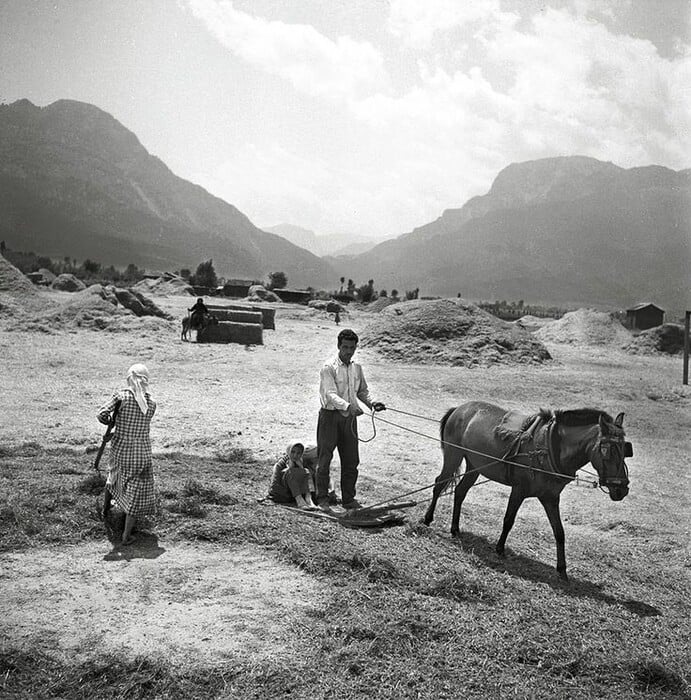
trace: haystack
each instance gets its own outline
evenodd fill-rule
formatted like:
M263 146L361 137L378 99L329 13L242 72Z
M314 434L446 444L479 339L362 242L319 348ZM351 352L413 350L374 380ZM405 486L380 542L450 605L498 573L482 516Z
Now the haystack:
M29 330L48 332L77 329L104 330L118 332L130 330L133 326L127 319L132 319L137 328L136 316L154 316L165 319L171 317L138 292L95 284L79 292L74 293L68 301L60 306L33 316L28 321L25 327Z
M329 313L342 313L345 311L345 307L338 302L332 299L316 299L308 301L308 307Z
M379 312L392 305L401 302L401 298L395 297L382 296L368 304L363 305L362 310L368 312Z
M253 285L249 287L247 299L251 301L279 302L282 300L273 292L260 285Z
M134 285L131 289L148 294L149 293L159 296L183 296L194 295L194 290L192 286L181 277L169 276L163 276L155 279L146 278Z
M86 289L85 283L72 274L66 273L62 273L52 281L51 287L56 290L62 291L75 292Z
M685 327L679 324L666 323L661 325L641 332L633 338L623 347L628 354L643 355L665 354L672 355L683 352Z
M207 308L214 314L218 311L234 310L239 311L245 311L260 312L262 316L262 324L264 329L275 330L275 309L253 305L226 304L220 305L207 304Z
M561 319L548 323L534 333L535 337L544 342L550 342L568 344L597 345L610 345L619 347L631 340L631 333L612 314L591 309L582 308L575 311L566 313Z
M249 310L222 309L214 308L213 310L210 308L211 313L220 321L228 321L238 323L250 323L262 325L263 323L262 312Z
M389 306L367 325L360 334L362 346L375 349L387 357L397 361L424 364L440 364L470 367L485 366L498 363L511 364L540 363L551 358L547 349L526 330L492 316L475 305L458 298L450 299L409 301Z
M27 314L35 313L41 310L45 310L46 306L50 306L51 302L39 293L37 289L22 272L0 254L0 316L9 319L12 327L16 327L18 319L22 318Z

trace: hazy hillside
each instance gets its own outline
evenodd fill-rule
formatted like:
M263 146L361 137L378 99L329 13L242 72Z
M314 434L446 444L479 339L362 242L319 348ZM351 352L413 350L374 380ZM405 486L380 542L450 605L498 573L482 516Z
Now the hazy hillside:
M41 109L24 99L9 105L0 105L0 236L12 248L53 256L88 257L109 264L124 266L131 262L151 269L195 268L198 263L212 257L217 271L221 275L260 278L270 271L286 271L291 286L332 284L335 277L327 262L277 236L260 230L238 209L199 187L174 175L165 164L145 150L135 135L108 114L91 105L63 99Z
M424 294L477 298L626 306L640 300L653 300L667 309L680 309L688 304L689 273L691 262L691 170L676 172L657 166L626 169L585 157L561 157L510 165L498 175L487 195L469 200L461 209L446 210L439 219L398 238L380 244L366 254L333 261L337 274L360 279L374 278L378 288L419 289Z
M273 226L261 228L266 231L279 235L292 243L305 249L321 257L329 257L347 254L359 254L371 249L377 244L375 240L359 236L318 235L314 231L290 224L283 223Z

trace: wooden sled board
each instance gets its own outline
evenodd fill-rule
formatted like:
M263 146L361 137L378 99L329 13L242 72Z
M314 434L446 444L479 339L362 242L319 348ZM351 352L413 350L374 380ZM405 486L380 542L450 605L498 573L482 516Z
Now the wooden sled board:
M403 516L397 513L382 513L372 514L364 513L359 517L356 512L350 512L340 508L332 508L330 513L320 510L310 510L300 509L295 506L277 503L278 506L305 516L320 519L324 519L338 522L345 527L352 528L372 528L383 527L389 525L394 525L403 524L405 520Z

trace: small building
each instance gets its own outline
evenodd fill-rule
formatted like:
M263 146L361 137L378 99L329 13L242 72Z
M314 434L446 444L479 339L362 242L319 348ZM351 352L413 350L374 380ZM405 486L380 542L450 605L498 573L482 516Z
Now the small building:
M649 302L645 302L636 305L626 310L626 324L629 329L640 331L659 326L663 324L665 311L661 308L654 304Z
M294 303L307 305L314 295L312 291L308 290L284 289L274 289L272 290L283 302L290 303Z
M250 286L251 286L257 283L252 280L236 279L229 279L223 286L223 296L239 298L243 298L248 296Z

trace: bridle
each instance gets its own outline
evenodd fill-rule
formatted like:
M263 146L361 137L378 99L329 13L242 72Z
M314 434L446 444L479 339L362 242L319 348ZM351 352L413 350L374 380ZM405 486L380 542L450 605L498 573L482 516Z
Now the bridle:
M599 479L599 484L601 488L628 486L629 482L628 468L625 461L625 457L633 457L632 443L619 438L601 435L594 446L591 455L591 461L598 471Z

